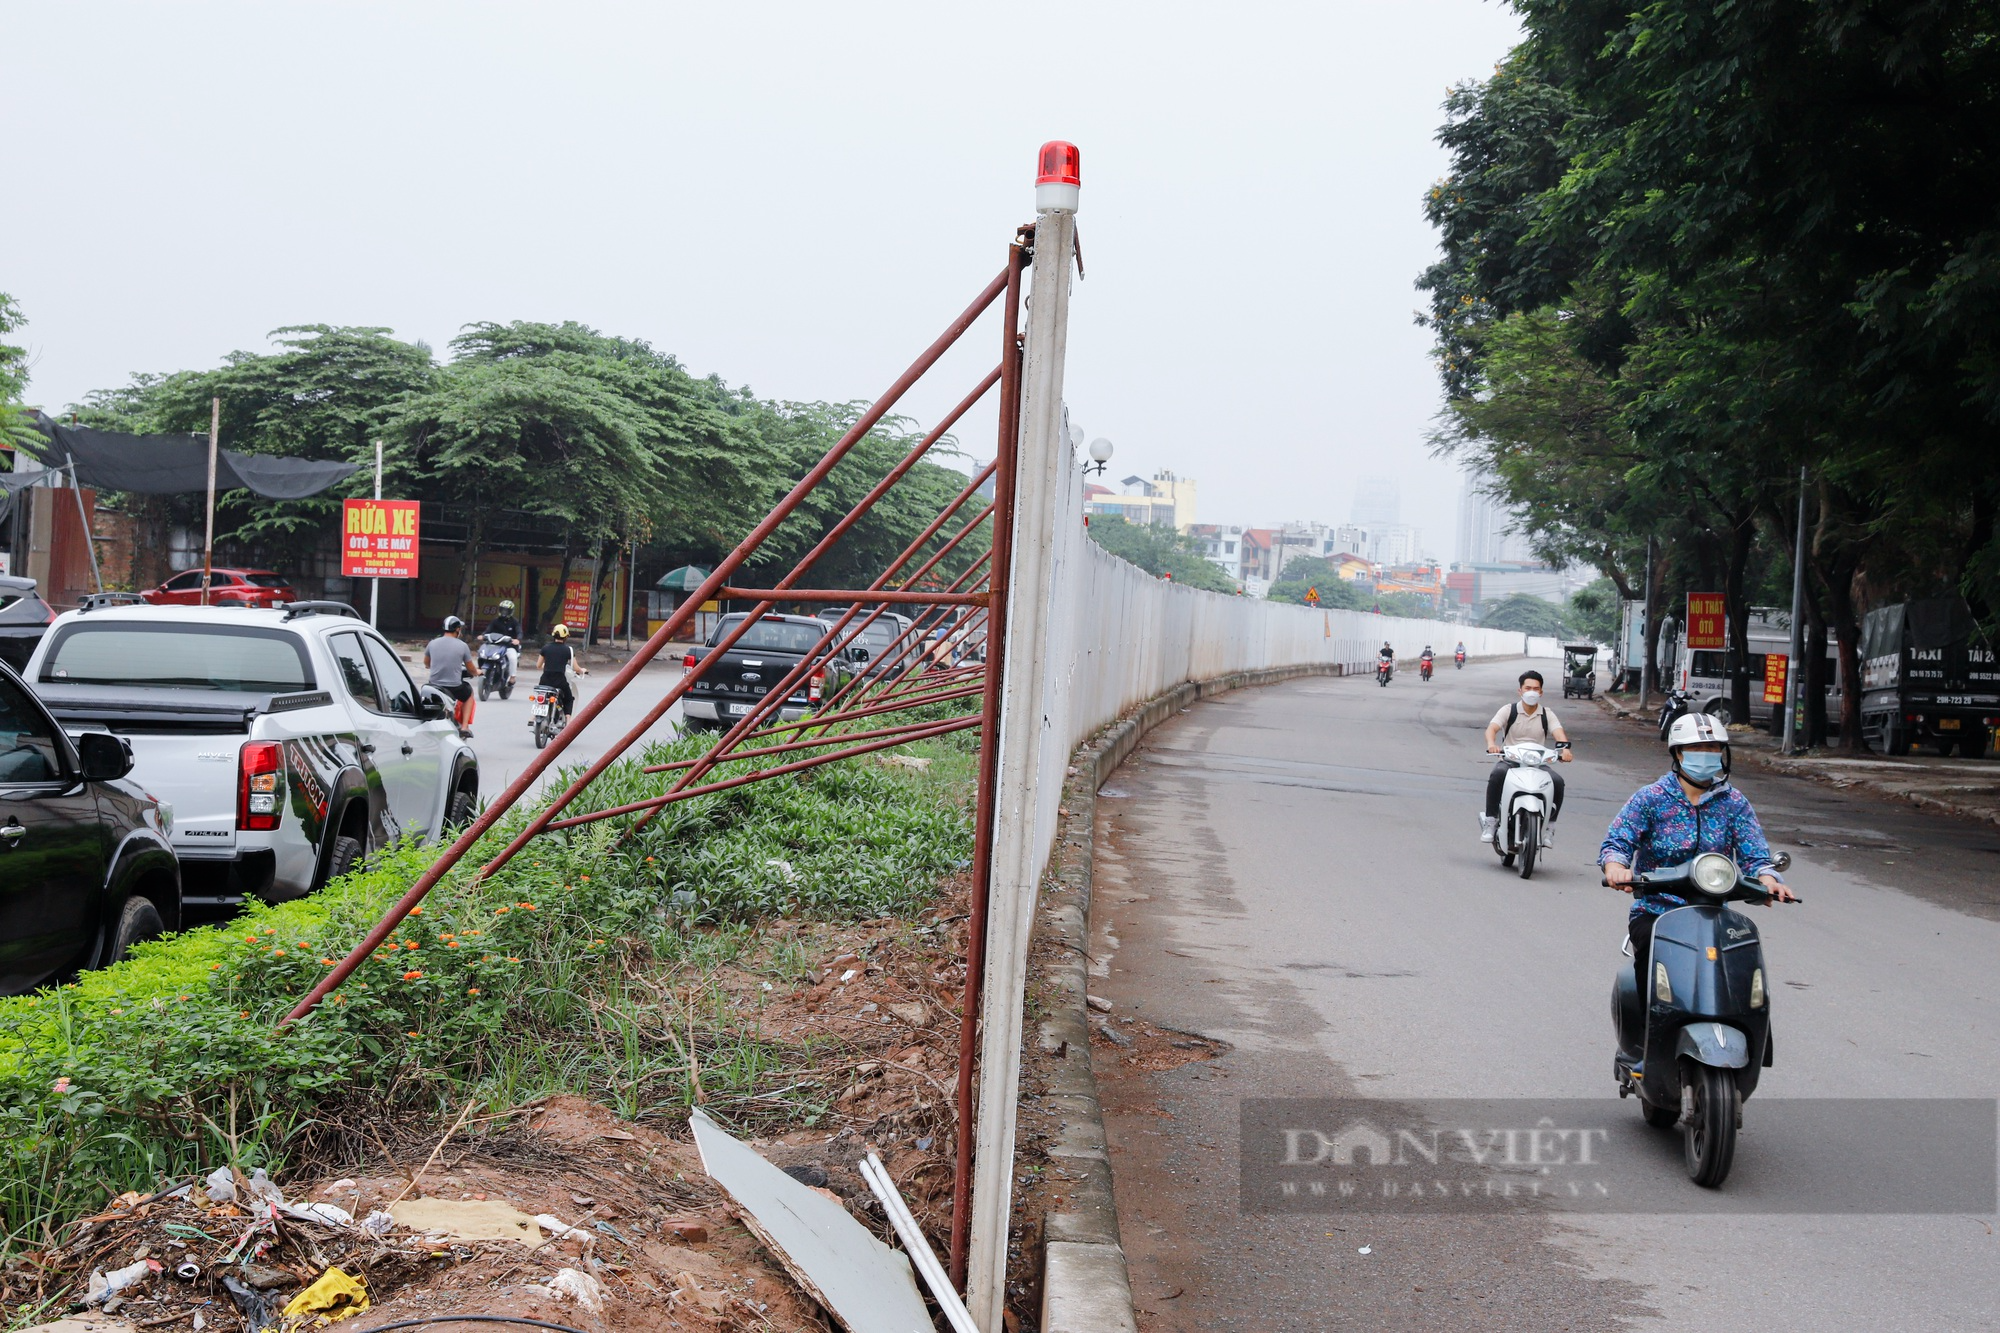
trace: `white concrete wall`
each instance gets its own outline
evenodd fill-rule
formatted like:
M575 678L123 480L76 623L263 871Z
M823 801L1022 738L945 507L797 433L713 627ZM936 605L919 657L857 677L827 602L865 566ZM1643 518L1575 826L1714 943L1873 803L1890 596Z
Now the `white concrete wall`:
M1181 683L1247 670L1303 664L1346 664L1351 671L1370 671L1385 639L1406 659L1416 657L1427 644L1446 661L1461 640L1471 656L1519 656L1528 650L1527 635L1427 620L1406 619L1348 610L1321 610L1193 589L1155 578L1095 545L1083 525L1081 480L1074 457L1065 463L1064 508L1058 516L1051 637L1043 669L1049 673L1048 712L1042 719L1041 778L1037 794L1036 844L1044 857L1054 840L1057 803L1068 758L1078 744L1117 717Z

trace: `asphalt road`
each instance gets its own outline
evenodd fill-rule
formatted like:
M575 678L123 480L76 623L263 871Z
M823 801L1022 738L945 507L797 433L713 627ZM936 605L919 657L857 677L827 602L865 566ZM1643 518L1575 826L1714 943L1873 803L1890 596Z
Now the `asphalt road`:
M528 694L537 674L531 663L524 663L511 697L503 701L497 695L478 705L473 725L473 745L480 759L482 798L490 801L518 777L535 758ZM557 762L560 768L580 767L597 758L637 723L654 703L680 679L681 670L677 656L672 662L651 664L570 747ZM581 708L616 672L615 666L592 668L592 674L579 682L577 705ZM678 703L646 735L646 740L674 738L681 713ZM530 794L539 793L548 786L553 774L545 774Z
M1761 912L1778 1059L1747 1106L1735 1173L1720 1195L1699 1191L1681 1172L1678 1136L1647 1130L1612 1090L1608 996L1629 900L1599 886L1594 853L1619 803L1666 768L1651 732L1582 702L1555 705L1577 744L1557 846L1530 882L1503 868L1475 833L1486 768L1479 730L1512 690L1517 661L1444 671L1434 683L1317 678L1228 694L1165 723L1107 784L1098 804L1092 988L1125 1014L1228 1043L1223 1056L1158 1074L1132 1070L1109 1044L1097 1050L1122 1228L1145 1329L1605 1329L1635 1327L1904 1330L2000 1328L2000 1244L1991 1202L1946 1213L1889 1212L1851 1197L1864 1179L1906 1210L1977 1191L1979 1153L1961 1165L1897 1126L1914 1122L1892 1106L1839 1107L1825 1098L1994 1098L2000 1086L2000 831L1790 779L1738 771L1806 904ZM1386 1212L1245 1213L1237 1174L1241 1100L1268 1098L1586 1098L1623 1151L1622 1214L1556 1205L1484 1217L1415 1207Z

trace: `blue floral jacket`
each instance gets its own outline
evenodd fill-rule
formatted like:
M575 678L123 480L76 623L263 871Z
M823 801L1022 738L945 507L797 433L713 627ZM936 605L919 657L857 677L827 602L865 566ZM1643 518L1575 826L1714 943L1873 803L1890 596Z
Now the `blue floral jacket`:
M1747 874L1754 876L1774 870L1771 850L1749 799L1725 782L1705 792L1699 804L1689 801L1676 775L1671 772L1633 795L1610 824L1598 856L1599 865L1614 859L1639 872L1682 864L1701 851L1716 851L1731 855ZM1662 913L1687 904L1685 898L1670 893L1654 892L1635 896L1630 916Z

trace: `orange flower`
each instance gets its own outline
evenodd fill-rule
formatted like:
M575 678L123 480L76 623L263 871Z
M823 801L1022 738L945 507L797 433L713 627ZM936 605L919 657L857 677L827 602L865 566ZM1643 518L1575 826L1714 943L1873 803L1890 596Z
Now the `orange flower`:
M419 946L417 941L408 941L403 944L403 948L410 950L416 950Z
M246 1010L241 1011L239 1017L247 1019L250 1015L250 1011Z
M410 981L420 979L423 975L422 970L410 970L403 973L403 980Z
M456 949L460 947L459 941L453 940L448 943L446 947L452 949Z
M330 958L321 958L320 961L321 965L330 967L334 965L334 961Z
M644 858L645 863L650 864L654 862L655 858L651 856L648 856Z
M476 987L468 988L467 994L475 996L481 993L480 989Z
M218 962L211 965L211 971L215 971L220 970L222 964Z
M495 909L495 916L507 914L511 909L505 906Z
M423 911L423 908L420 904L411 909L410 915L422 915Z
M412 1038L418 1038L421 1036L420 1032L412 1030L406 1033L406 1036Z
M277 957L281 957L285 955L285 951L282 949L274 949L272 952L272 956Z
M581 881L586 883L590 881L590 877L586 875L580 877Z
M244 937L245 942L254 944L257 943L257 936L253 935Z
M507 961L511 963L520 963L520 958L513 956L508 956Z
M266 935L274 935L277 933L275 928L266 928L262 933Z

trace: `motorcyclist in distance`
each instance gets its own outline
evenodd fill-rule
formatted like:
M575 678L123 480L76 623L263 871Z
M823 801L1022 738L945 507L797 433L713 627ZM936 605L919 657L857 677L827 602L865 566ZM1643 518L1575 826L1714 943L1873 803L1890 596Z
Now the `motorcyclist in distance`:
M521 627L515 615L515 603L511 600L501 600L495 614L484 633L504 635L508 640L508 682L510 687L515 683L521 646Z

